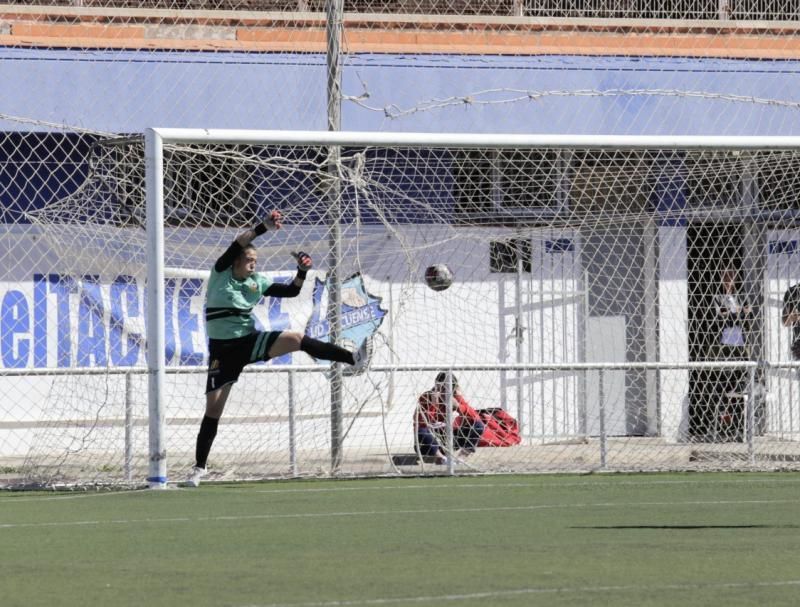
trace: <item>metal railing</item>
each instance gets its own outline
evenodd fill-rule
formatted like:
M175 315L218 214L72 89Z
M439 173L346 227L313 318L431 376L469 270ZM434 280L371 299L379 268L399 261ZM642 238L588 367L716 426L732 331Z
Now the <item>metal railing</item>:
M742 395L744 430L742 441L746 455L746 463L755 464L757 427L756 408L760 405L757 398L757 375L771 369L800 370L800 362L731 361L687 362L674 363L652 362L589 363L499 364L454 364L449 368L452 373L519 370L543 372L552 371L597 372L598 386L596 417L597 427L596 442L599 453L599 470L607 469L609 444L613 436L607 431L608 415L605 382L608 373L616 371L673 371L737 369L747 374L746 386ZM84 373L92 375L125 375L125 393L124 420L114 421L124 428L124 480L131 481L133 477L134 448L132 439L134 427L144 425L145 420L134 418L134 396L132 386L132 377L145 375L149 372L144 367L121 367L105 369L30 369L0 370L0 378L27 375L60 375ZM298 380L297 375L325 373L327 368L316 365L268 365L248 367L244 372L259 374L264 373L285 375L288 407L286 413L289 433L288 472L291 477L298 476L297 401L296 387ZM434 372L442 369L442 365L418 364L399 365L374 365L369 369L371 374L392 374L400 372ZM203 374L208 370L204 367L166 368L167 374ZM93 420L72 420L76 424L83 424ZM448 470L451 475L453 470L451 465Z

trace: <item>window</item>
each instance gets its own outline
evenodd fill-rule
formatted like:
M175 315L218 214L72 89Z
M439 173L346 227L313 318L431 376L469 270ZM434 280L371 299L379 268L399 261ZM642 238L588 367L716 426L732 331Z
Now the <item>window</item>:
M512 225L522 222L529 224L545 221L567 209L567 164L563 152L556 150L505 149L501 150L470 150L454 154L454 170L456 201L455 205L456 217L464 223L488 223L504 225Z
M493 273L517 273L518 263L521 256L522 262L522 272L531 272L531 263L532 251L531 242L526 239L517 238L503 241L495 241L490 243L490 271Z

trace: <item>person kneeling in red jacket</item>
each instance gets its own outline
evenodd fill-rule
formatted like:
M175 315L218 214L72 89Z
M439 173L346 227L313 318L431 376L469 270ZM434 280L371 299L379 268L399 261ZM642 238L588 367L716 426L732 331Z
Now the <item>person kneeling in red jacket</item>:
M447 417L446 406L446 391L449 373L441 372L436 375L434 386L420 395L414 421L418 453L424 456L435 457L438 464L445 462L446 421ZM485 427L477 411L469 405L460 390L455 376L451 374L453 391L452 400L452 408L458 414L453 416L453 438L454 448L460 449L460 455L465 456L475 452Z

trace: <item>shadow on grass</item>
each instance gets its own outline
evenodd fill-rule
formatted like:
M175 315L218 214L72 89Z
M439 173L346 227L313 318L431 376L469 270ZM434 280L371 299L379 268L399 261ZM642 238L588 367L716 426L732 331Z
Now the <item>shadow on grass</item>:
M611 525L589 526L573 526L568 528L575 529L593 529L604 530L617 529L621 530L632 529L649 529L672 530L690 530L713 529L799 529L800 525L790 524L781 525L765 524L709 524L701 525Z

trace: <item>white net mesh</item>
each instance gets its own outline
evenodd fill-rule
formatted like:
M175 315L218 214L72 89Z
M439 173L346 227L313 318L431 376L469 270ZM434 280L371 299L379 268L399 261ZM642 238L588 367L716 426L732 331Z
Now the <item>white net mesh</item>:
M317 264L300 297L259 306L260 324L324 336L330 239L327 200L341 187L342 276L350 302L367 301L380 321L373 335L373 371L344 380L342 462L333 461L329 379L301 353L246 373L234 391L210 460L212 473L231 477L439 471L442 465L415 462L413 415L419 393L432 386L436 370L453 367L466 397L476 409L503 408L520 423L521 445L480 449L456 468L477 471L793 466L800 414L795 370L787 367L794 330L782 321L783 293L800 278L795 211L797 160L795 151L378 148L345 149L332 177L323 148L243 146L167 149L167 421L170 479L190 467L203 397L205 350L202 306L207 271L230 240L267 208L279 207L288 215L284 231L258 241L261 270L287 280L293 269L290 252L305 246ZM140 482L147 468L148 416L144 364L146 264L142 132L148 127L327 129L327 10L335 3L312 0L84 0L9 3L0 26L6 91L0 109L0 482ZM798 12L793 3L732 1L628 2L425 0L394 2L341 2L341 127L353 131L597 134L788 135L800 130L796 85ZM433 263L448 264L456 279L449 289L436 293L423 285L424 270ZM737 371L686 366L722 359L749 365ZM540 368L489 370L488 366L514 363ZM577 367L591 363L606 364L605 372ZM430 365L427 371L401 370L408 364Z
M254 367L234 386L209 463L212 478L255 478L288 475L417 473L446 470L444 461L417 445L415 424L421 394L432 387L438 370L454 370L463 396L485 427L477 453L469 454L470 409L455 411L454 466L460 471L503 472L602 469L677 469L794 466L798 426L793 371L765 365L790 361L791 330L782 325L783 292L789 285L789 271L775 266L791 246L795 152L760 150L497 149L376 146L343 149L334 173L324 147L186 145L165 147L166 385L166 440L171 478L181 477L194 462L195 437L202 412L206 362L203 302L208 269L237 234L275 207L287 218L283 229L258 239L259 270L280 281L293 277L292 251L305 250L318 262L298 298L263 300L254 312L262 329L296 331L326 340L331 207L341 234L343 344L352 349L371 339L371 370L343 378L341 445L333 434L328 366L297 352ZM113 141L96 147L91 178L76 195L28 214L53 261L44 305L56 307L64 338L48 351L68 367L108 367L109 373L64 375L51 380L41 407L49 421L38 428L26 460L26 472L104 481L141 477L146 463L147 378L140 368L144 361L145 212L142 142ZM451 287L439 292L425 286L425 268L444 263L455 276ZM448 437L437 428L437 439L444 450Z

